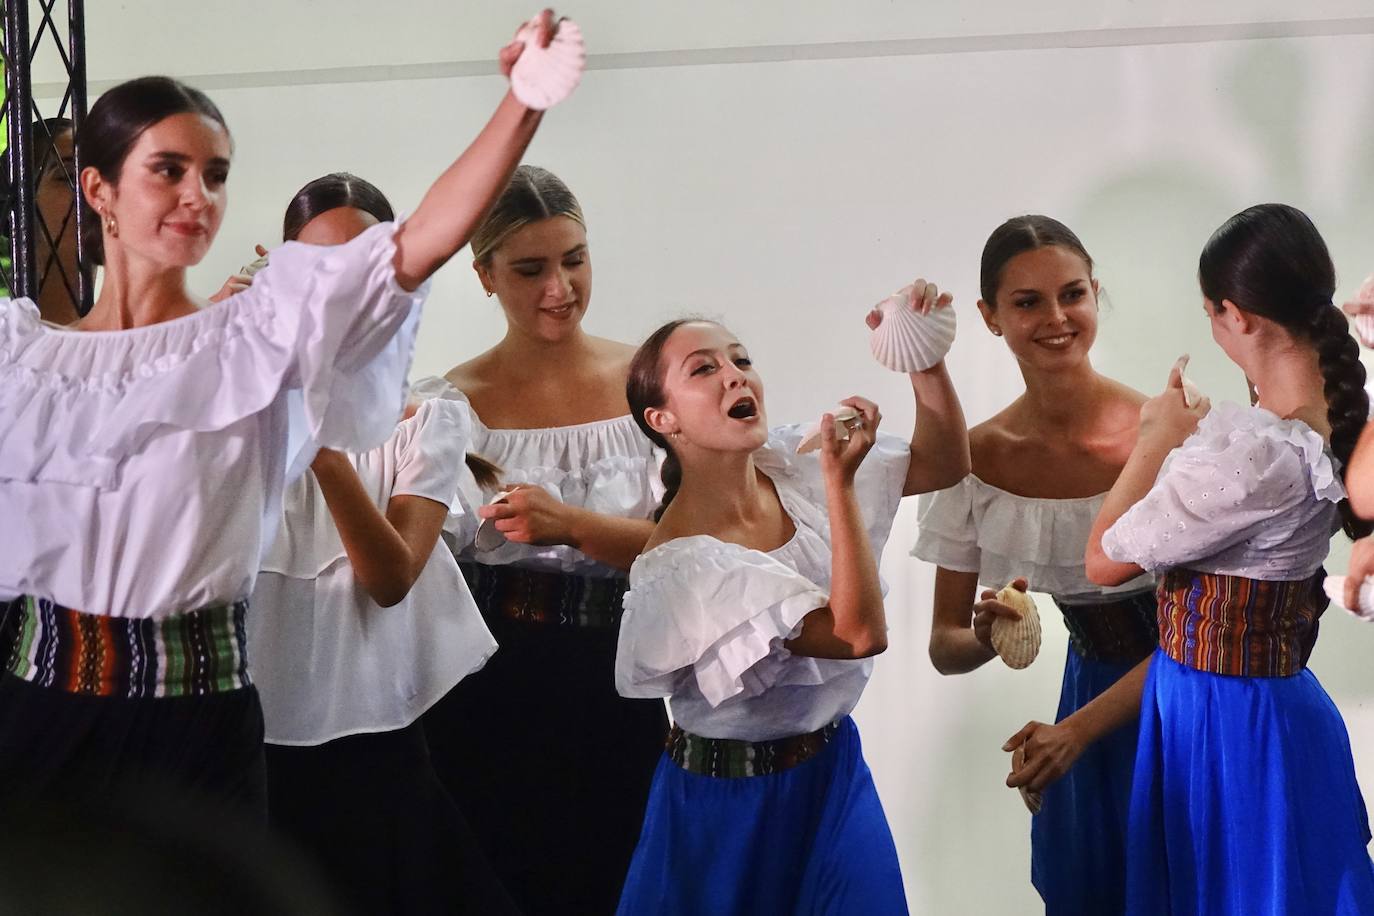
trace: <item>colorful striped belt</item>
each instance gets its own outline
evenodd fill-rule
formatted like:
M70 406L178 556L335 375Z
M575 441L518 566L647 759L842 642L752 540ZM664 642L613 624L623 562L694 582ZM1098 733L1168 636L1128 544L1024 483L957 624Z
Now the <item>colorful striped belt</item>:
M753 742L743 740L707 738L688 733L675 725L670 731L666 747L670 759L681 768L695 774L723 778L747 777L773 774L788 770L819 755L838 732L841 723L835 722L811 733L767 741Z
M1114 600L1097 603L1070 605L1055 601L1063 615L1071 643L1081 657L1118 664L1136 664L1152 653L1158 644L1158 603L1155 592L1151 590Z
M1304 670L1318 634L1319 618L1329 603L1321 588L1324 570L1305 580L1268 581L1180 569L1169 572L1158 583L1160 647L1170 658L1193 669L1218 674L1249 677L1285 677Z
M628 579L623 577L597 578L500 565L460 562L460 567L474 599L486 617L497 616L525 623L595 629L617 629L623 612L623 598L628 589Z
M118 618L88 614L27 596L16 600L20 623L5 667L16 676L41 686L89 696L136 698L195 696L227 692L251 684L247 666L247 639L244 623L247 601L201 609L163 619Z

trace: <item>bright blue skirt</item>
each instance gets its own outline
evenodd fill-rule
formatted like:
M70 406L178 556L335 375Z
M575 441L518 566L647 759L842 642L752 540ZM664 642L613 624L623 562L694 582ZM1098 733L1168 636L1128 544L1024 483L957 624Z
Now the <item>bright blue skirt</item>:
M1119 916L1125 909L1126 835L1138 730L1132 723L1089 747L1065 776L1046 790L1041 811L1031 819L1032 881L1044 901L1047 916ZM1056 721L1060 721L1091 701L1127 673L1134 666L1086 659L1069 646Z
M1128 912L1140 916L1322 916L1374 914L1374 866L1366 848L1371 836L1365 806L1356 780L1348 735L1338 711L1310 670L1289 677L1248 678L1209 674L1189 668L1156 651L1144 691L1130 816L1127 883Z
M621 916L728 916L735 914L815 914L883 916L908 913L895 846L869 770L864 761L856 725L846 717L823 753L782 773L724 779L685 771L664 754L655 773L643 828L617 912Z

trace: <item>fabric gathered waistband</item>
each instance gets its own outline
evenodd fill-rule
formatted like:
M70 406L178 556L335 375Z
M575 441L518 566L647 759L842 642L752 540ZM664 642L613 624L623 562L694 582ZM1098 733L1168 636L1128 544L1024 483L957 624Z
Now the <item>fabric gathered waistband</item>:
M525 623L592 629L617 629L623 612L623 598L628 589L628 579L621 577L596 578L563 573L527 569L508 565L491 565L464 561L459 564L474 599L486 617L494 616Z
M1303 671L1317 639L1320 617L1329 603L1321 587L1324 571L1304 580L1269 581L1181 569L1169 572L1158 583L1160 647L1173 660L1202 672L1245 677L1286 677Z
M744 740L704 738L684 731L676 725L670 730L666 748L669 758L682 769L696 774L722 778L748 777L774 774L791 769L819 755L836 735L842 720L810 733L766 741L753 742Z
M88 614L25 595L11 605L20 617L5 666L11 673L34 684L74 694L104 697L137 698L196 696L227 692L251 685L247 663L247 640L244 622L248 601L196 610L163 619L120 618Z
M1158 645L1158 603L1154 589L1123 597L1085 604L1066 604L1055 600L1065 620L1071 645L1084 658L1119 664L1135 664L1149 656Z

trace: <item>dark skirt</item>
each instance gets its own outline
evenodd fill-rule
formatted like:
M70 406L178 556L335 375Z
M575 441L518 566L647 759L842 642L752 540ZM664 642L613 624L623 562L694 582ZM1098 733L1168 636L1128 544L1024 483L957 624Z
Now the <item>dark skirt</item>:
M520 907L528 914L608 914L614 911L643 820L648 790L669 729L662 701L625 699L616 694L613 675L623 581L609 582L464 564L469 584L500 649L481 671L465 679L423 717L436 772L474 827L483 850Z
M11 802L22 798L101 799L190 794L209 803L217 803L262 823L266 817L266 787L263 756L263 718L257 692L253 686L202 696L135 698L80 695L31 683L5 671L0 674L0 821Z
M434 773L419 722L398 730L342 737L318 746L266 746L270 820L274 828L310 856L339 894L359 916L383 916L387 914L508 914L518 912L478 847L472 830Z

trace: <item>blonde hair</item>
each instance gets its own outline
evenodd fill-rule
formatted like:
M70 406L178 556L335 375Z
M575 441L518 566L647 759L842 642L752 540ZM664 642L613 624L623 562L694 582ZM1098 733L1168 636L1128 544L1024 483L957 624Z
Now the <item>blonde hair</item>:
M523 165L516 169L510 181L471 239L470 246L475 261L484 265L489 264L492 254L514 234L528 224L559 216L566 216L585 228L586 224L579 202L564 182L551 172L537 166Z

